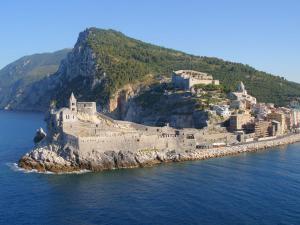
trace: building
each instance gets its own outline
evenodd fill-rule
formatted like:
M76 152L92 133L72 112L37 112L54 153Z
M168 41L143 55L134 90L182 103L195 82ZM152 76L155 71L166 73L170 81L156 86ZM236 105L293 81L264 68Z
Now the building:
M96 113L97 112L96 107L96 102L78 102L73 93L72 93L69 99L69 109L74 112L84 113L92 115Z
M215 105L214 104L213 109L216 113L218 115L224 117L229 117L231 114L230 110L229 112L229 107L226 105Z
M279 112L274 111L269 114L268 113L267 119L272 121L276 121L280 123L279 124L277 134L279 135L283 135L286 131L287 130L286 117L284 113L280 112Z
M232 100L230 103L230 107L231 109L242 110L246 110L247 106L246 108L247 104L245 100Z
M280 135L281 131L281 127L280 122L274 120L270 123L272 123L272 129L270 134L271 136L275 136Z
M58 109L51 108L47 119L48 137L55 141L59 141L62 149L67 148L77 152L80 155L88 156L95 153L101 153L114 151L118 152L123 149L129 149L134 152L149 150L166 150L183 149L187 150L196 149L197 143L206 144L210 144L213 146L221 146L218 144L230 143L236 143L235 135L224 133L210 135L204 134L202 130L184 128L179 130L168 126L158 127L147 126L126 121L116 121L100 113L95 111L94 103L86 102L78 102L73 94L69 97L69 107Z
M212 75L210 75L206 73L190 70L177 70L179 71L174 71L172 74L172 82L174 86L175 87L180 88L184 90L188 90L195 85L200 84L207 85L211 84L215 85L219 85L219 80L214 80Z
M300 125L300 110L298 109L292 109L290 113L290 127L293 128L298 128Z
M300 107L300 98L297 98L293 99L291 102L290 100L289 106L294 109L298 109L299 111Z
M230 130L233 131L249 130L249 128L253 123L253 119L249 113L239 113L231 115L230 120Z
M240 82L238 86L236 91L229 94L229 98L231 99L231 108L235 109L239 109L244 110L244 108L248 109L252 109L250 108L257 103L257 102L256 98L248 94L247 90L246 90L244 85L243 82Z
M68 124L73 123L78 121L78 116L79 114L83 114L91 116L95 115L97 112L96 107L96 103L94 102L78 102L73 93L72 93L69 99L69 107L67 108L65 107L58 110L52 109L50 111L49 119L50 121L49 126L50 124L50 129L57 131L57 129L62 128L64 124Z
M270 136L272 134L273 134L272 130L273 126L272 128L272 123L271 123L268 121L261 120L257 120L255 123L255 137L258 138L262 138Z
M265 119L269 113L271 113L270 105L263 103L256 103L258 104L253 105L252 110L252 112L256 115L257 119Z

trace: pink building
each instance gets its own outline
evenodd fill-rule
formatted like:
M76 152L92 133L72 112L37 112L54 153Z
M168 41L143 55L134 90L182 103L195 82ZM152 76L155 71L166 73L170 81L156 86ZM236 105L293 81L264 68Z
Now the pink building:
M291 128L295 128L300 126L300 110L296 109L292 109L290 113L290 124Z

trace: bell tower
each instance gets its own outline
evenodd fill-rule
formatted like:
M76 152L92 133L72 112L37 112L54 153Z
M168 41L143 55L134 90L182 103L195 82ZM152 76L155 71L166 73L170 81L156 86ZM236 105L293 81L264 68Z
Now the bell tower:
M240 82L238 86L238 92L240 92L246 95L247 95L247 90L246 92L245 85L242 83L244 82Z
M73 91L69 99L69 107L71 111L77 112L77 101L73 93Z

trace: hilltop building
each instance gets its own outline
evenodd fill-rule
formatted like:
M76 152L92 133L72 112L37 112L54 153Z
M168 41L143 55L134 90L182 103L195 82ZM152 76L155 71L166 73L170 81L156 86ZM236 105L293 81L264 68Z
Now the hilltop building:
M219 80L214 80L212 75L205 73L192 70L177 70L179 71L174 71L172 74L172 82L175 87L180 88L184 90L190 90L193 86L198 84L209 85L209 84L218 85L220 84Z

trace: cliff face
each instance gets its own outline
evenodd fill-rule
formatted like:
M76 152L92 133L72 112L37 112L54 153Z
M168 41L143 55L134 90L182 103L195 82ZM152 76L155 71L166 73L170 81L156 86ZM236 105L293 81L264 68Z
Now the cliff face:
M65 54L59 66L57 65L56 69L57 71L33 82L29 84L21 90L17 88L20 82L13 83L10 89L13 94L18 97L18 99L14 98L9 94L3 97L0 107L10 109L19 110L23 110L46 111L48 108L51 101L54 100L59 106L66 103L61 99L65 99L64 96L69 96L72 91L76 92L79 98L83 95L86 97L101 80L101 77L96 64L95 55L87 43L87 37L90 35L88 29L80 34L77 42L72 50ZM95 77L97 72L97 78Z

